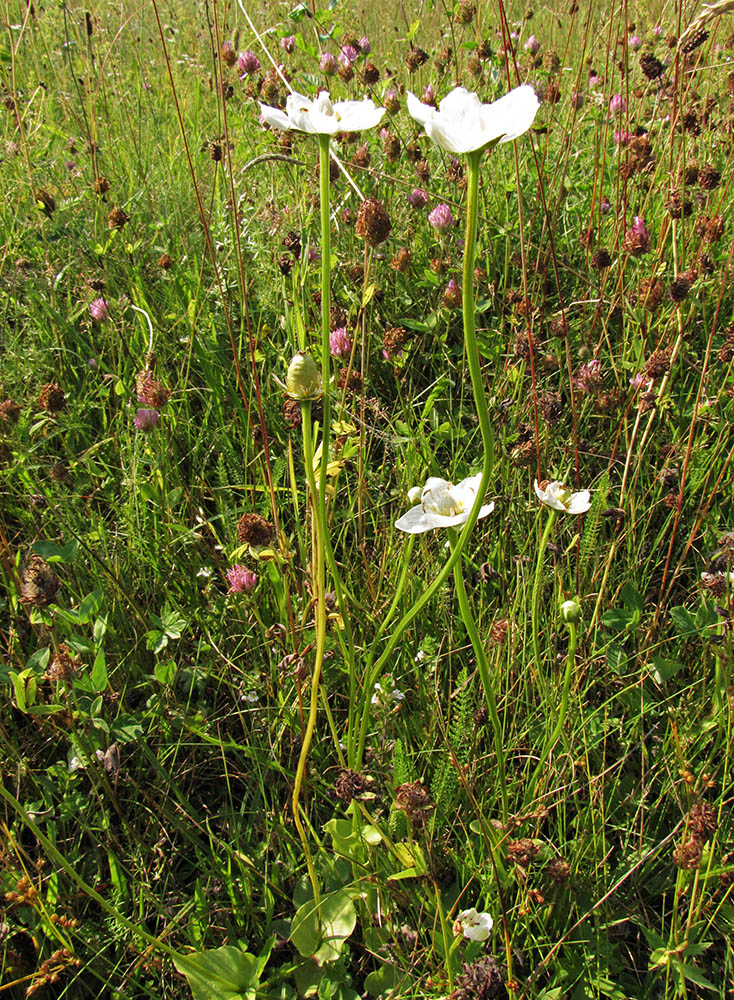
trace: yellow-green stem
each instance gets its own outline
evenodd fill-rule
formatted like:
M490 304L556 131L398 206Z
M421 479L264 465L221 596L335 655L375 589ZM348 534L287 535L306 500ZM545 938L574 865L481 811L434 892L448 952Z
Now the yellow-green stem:
M300 795L309 753L316 725L319 690L326 636L325 571L324 540L322 529L322 520L318 515L317 509L319 502L313 466L313 445L311 419L311 403L307 401L302 404L302 417L305 471L308 483L313 516L314 558L312 558L315 605L316 640L315 657L311 680L309 710L295 777L292 796L292 809L295 823L303 849L310 881L312 886L317 913L320 901L320 891L306 832L300 814Z

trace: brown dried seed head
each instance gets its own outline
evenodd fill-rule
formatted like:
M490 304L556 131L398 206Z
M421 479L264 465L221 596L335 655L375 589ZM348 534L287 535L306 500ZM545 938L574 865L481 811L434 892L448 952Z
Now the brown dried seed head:
M718 828L718 823L716 813L712 806L704 802L699 802L692 806L689 815L689 830L691 835L702 841L707 840L715 834Z
M507 856L509 861L525 869L529 868L539 853L540 849L533 841L527 838L516 839L507 842Z
M701 862L702 856L702 844L697 840L692 838L681 843L673 852L673 860L677 867L683 870L693 870L698 868Z
M21 410L20 405L9 399L0 402L0 422L14 424L18 422Z
M241 543L257 547L268 545L273 538L273 526L267 520L257 513L244 513L238 522L237 529L238 538Z
M129 220L130 216L119 206L115 206L110 212L108 216L108 228L119 230L123 228Z
M109 190L110 184L107 178L102 175L95 180L93 185L95 194L99 196L104 196Z
M541 415L546 422L553 423L561 418L563 411L562 401L560 393L549 391L538 397L538 408Z
M505 640L510 628L510 622L506 619L496 619L491 627L490 634L491 642L495 645L501 645Z
M597 270L603 270L609 267L612 262L612 258L608 251L604 248L600 248L592 254L590 263L593 268Z
M397 252L392 259L390 265L393 270L400 272L405 272L410 266L412 258L411 251L406 247L402 247Z
M36 607L42 607L52 602L56 596L60 586L59 579L49 565L40 556L32 555L21 574L21 591L20 602Z
M351 160L352 165L359 168L365 168L369 166L370 162L370 155L367 142L355 149L355 151Z
M158 380L153 377L152 372L148 369L144 369L136 374L136 392L138 401L148 406L159 409L166 405L170 397L170 391Z
M506 975L505 970L493 955L485 955L470 964L464 964L462 971L457 978L457 987L450 996L450 1000L487 1000L506 995L505 987Z
M391 223L387 211L379 200L373 197L368 197L360 207L355 228L357 235L366 240L370 246L375 247L387 239L391 230Z
M429 56L422 48L411 46L405 58L406 65L410 73L414 72L428 61Z
M40 391L38 401L40 407L48 412L53 413L62 410L66 404L66 399L64 391L58 383L54 382L43 384Z
M464 25L470 24L474 19L476 15L476 6L468 0L460 0L460 1L456 10L455 19L457 23Z
M652 278L641 281L640 286L639 297L642 304L645 309L650 312L654 312L659 306L662 300L664 291L662 281L658 278Z
M407 331L402 327L394 327L387 330L384 335L383 342L384 351L387 353L389 360L400 354L407 340Z
M654 379L663 377L670 369L670 351L660 350L654 352L647 361L645 367L645 372L649 378Z
M547 873L551 881L556 884L564 884L568 879L570 875L570 864L562 858L554 858L548 866Z
M365 791L367 784L365 777L356 771L346 768L340 770L335 783L335 795L341 800L348 803L359 796Z
M690 279L684 275L680 275L671 283L670 292L671 299L675 302L682 302L688 295L692 286Z
M396 808L405 812L413 824L419 825L425 820L427 812L436 807L431 800L429 792L420 781L402 783L396 790Z
M647 79L652 80L658 79L664 73L664 65L652 52L643 52L640 57L640 65L643 73Z
M700 187L705 190L712 190L719 186L721 178L721 173L712 166L707 164L700 169L698 176L698 182Z
M369 61L364 64L362 75L365 84L370 85L376 84L380 78L380 71L373 62Z

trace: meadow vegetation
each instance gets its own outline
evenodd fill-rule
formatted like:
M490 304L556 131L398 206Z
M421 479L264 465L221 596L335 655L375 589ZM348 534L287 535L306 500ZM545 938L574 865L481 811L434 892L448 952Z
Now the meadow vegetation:
M734 336L731 187L734 176L734 21L725 2L697 23L694 4L573 1L557 11L515 3L380 5L153 0L146 4L6 1L0 59L2 93L0 307L0 994L12 997L356 1000L360 997L549 1000L722 997L734 988L734 844L731 818ZM515 139L462 158L434 144L406 109L409 93L431 106L460 84L487 102L529 84L541 103L531 127ZM371 99L386 112L377 125L324 138L263 124L258 103L283 110L290 88L314 99L323 87L335 101ZM468 219L477 208L476 258Z

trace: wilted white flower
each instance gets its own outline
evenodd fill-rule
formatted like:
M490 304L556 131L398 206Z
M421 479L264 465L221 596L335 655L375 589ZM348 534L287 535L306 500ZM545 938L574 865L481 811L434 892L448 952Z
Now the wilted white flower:
M342 101L332 102L328 92L320 92L314 100L294 91L287 97L285 111L260 103L260 109L263 120L269 125L278 129L289 130L293 129L313 134L332 135L341 131L357 132L375 127L383 117L386 109L376 107L373 101L367 98L360 101Z
M490 914L485 912L478 912L474 907L458 914L454 927L454 932L474 941L483 942L488 939L493 927L493 920Z
M466 153L482 149L495 141L502 143L515 139L528 130L532 124L540 103L532 86L524 85L514 89L492 104L483 104L476 93L471 92L462 87L457 87L441 100L438 108L422 103L410 92L407 98L408 109L413 118L423 125L427 134L440 147L452 153Z
M552 481L541 486L535 479L534 488L537 496L541 503L556 510L571 514L581 514L587 512L591 505L590 492L585 490L574 493L560 481Z
M411 509L394 523L396 528L407 533L420 533L441 527L450 527L462 524L467 520L475 501L482 476L477 474L455 485L443 479L435 477L430 477L420 492L420 503ZM494 503L481 506L478 519L486 517L494 508ZM412 499L416 496L416 491L420 488L414 487L408 495Z

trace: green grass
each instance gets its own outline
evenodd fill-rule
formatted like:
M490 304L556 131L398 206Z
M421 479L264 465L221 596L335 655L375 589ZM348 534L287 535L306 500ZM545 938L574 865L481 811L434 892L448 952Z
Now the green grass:
M333 180L332 302L355 341L353 387L333 386L328 532L345 591L344 616L331 597L318 718L300 801L323 899L316 914L291 800L308 710L316 631L312 524L300 429L287 423L279 384L301 339L320 357L318 243L318 142L261 129L255 99L269 63L237 5L218 3L157 5L118 5L82 6L63 4L4 10L0 163L0 396L20 409L0 408L1 743L0 983L9 996L114 998L356 996L564 998L727 997L733 985L731 706L732 432L730 216L732 172L732 18L713 20L705 43L687 55L667 42L693 19L695 9L580 6L575 13L507 6L508 27L518 29L517 72L501 58L501 7L461 25L452 6L402 10L247 8L270 51L307 93L326 81L337 98L362 97L366 86L320 74L319 52L338 52L344 33L369 36L381 79L370 91L378 104L389 86L400 89L400 110L383 121L400 146L390 158L378 130L333 146L360 193L384 201L392 235L372 253L353 230L360 199L344 173ZM455 166L413 126L402 90L446 92L459 81L489 101L521 81L561 95L543 103L531 133L492 152L481 165L476 328L495 438L494 513L476 524L465 553L468 596L486 650L502 729L497 741L451 578L403 633L379 678L386 697L371 707L359 796L351 805L336 794L351 736L371 701L370 667L448 558L442 532L419 535L412 549L392 524L408 507L407 490L434 475L458 481L480 470L481 442L464 349L460 309L442 303L449 278L460 280L464 190ZM582 519L561 516L539 552L547 515L532 491L536 476L592 490L592 508ZM576 595L582 607L566 723L536 780L532 780L560 708L568 638L559 603ZM170 395L152 431L136 431L137 375L148 368ZM471 907L493 914L494 930L484 945L454 936L456 914ZM218 56L222 40L257 53L263 69L244 83ZM239 541L238 519L258 512L277 529L265 550ZM255 590L231 595L225 571L238 562L258 573ZM442 238L427 223L428 210L447 202L459 224ZM626 233L641 215L651 235L650 251L634 257ZM641 53L670 59L660 86L641 72ZM391 361L382 355L385 331L406 328L405 350ZM431 56L414 74L405 66L411 40ZM503 823L497 746L502 747L509 820ZM495 956L504 984L493 991L483 954ZM63 409L44 407L49 382L64 390ZM533 593L539 564L538 651L534 654ZM94 322L88 305L103 295L110 319ZM300 262L282 244L294 231L303 243ZM522 46L532 33L541 43L536 66ZM430 194L426 209L408 205L415 186ZM628 110L614 119L607 103L622 92ZM680 275L692 282L679 302L669 292ZM635 389L629 381L647 366L655 381ZM405 271L390 266L401 247L412 255ZM655 277L662 283L659 303L644 299ZM117 206L130 218L119 230L108 219ZM297 51L285 55L278 41L295 33ZM625 146L614 141L617 129L640 134ZM477 61L477 45L487 38L493 55ZM350 163L366 141L369 166ZM283 104L284 86L260 99Z

